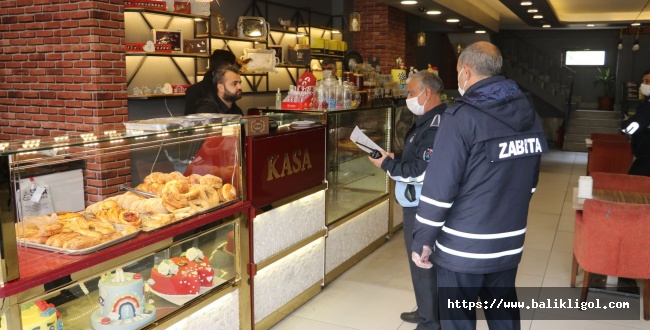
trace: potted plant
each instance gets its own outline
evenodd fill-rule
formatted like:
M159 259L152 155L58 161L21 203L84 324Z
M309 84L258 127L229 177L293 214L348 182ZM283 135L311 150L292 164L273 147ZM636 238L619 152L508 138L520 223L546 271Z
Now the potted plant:
M595 77L596 79L593 85L602 85L602 94L598 97L599 109L602 110L612 110L613 103L613 99L615 87L615 80L611 73L609 68L598 68L598 73Z

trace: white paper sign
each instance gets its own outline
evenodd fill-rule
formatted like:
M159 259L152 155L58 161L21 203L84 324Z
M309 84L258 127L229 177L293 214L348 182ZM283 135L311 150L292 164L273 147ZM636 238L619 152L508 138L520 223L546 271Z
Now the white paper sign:
M46 184L38 182L32 178L20 180L19 188L16 192L16 196L20 196L19 206L16 208L21 215L21 218L27 216L35 216L54 213L54 209L51 195L49 191L49 186Z
M364 134L358 126L356 126L351 134L350 139L361 149L369 153L371 152L370 148L383 151L384 150L380 147L366 135ZM364 145L362 146L358 144Z

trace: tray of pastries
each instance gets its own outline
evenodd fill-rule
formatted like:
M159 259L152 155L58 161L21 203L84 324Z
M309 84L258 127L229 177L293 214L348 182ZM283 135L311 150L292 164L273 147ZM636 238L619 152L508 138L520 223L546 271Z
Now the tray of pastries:
M237 199L237 190L232 184L224 183L220 177L210 174L203 175L193 174L187 177L179 172L166 173L158 172L153 172L144 179L142 184L137 186L129 192L121 195L111 197L102 202L89 206L85 212L96 213L106 207L101 203L114 203L119 208L133 211L138 213L141 221L139 225L143 231L152 231L197 214L205 213ZM149 198L144 196L154 196Z
M137 226L109 222L98 218L90 217L78 212L61 212L48 215L25 217L24 221L16 224L16 233L19 243L29 247L50 251L76 255L87 254L126 240L137 235L140 230ZM136 218L139 216L131 212L124 212L118 216Z

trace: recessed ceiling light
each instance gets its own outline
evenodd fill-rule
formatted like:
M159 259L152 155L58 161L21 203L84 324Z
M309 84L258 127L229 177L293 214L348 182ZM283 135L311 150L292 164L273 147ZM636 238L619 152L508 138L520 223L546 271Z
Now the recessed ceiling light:
M589 27L593 27L596 25L592 24L588 24L585 26Z
M487 32L484 30L476 30L475 33L480 34L484 34Z
M450 23L454 23L459 22L459 19L451 18L449 19L447 19L446 22Z
M530 1L525 1L521 2L521 5L524 6L528 6L532 5L532 2Z
M539 11L536 9L528 9L527 12L530 13L536 13Z
M426 14L431 15L437 15L441 14L441 11L433 10L429 10L431 11L427 11Z
M543 15L534 15L533 18L536 19L542 19L543 17Z
M541 27L545 28L549 28L552 26L548 24L546 24Z
M417 1L409 0L411 1L407 0L404 0L406 1L401 1L401 4L408 5L417 4Z
M639 26L642 24L638 23L632 23L631 26Z

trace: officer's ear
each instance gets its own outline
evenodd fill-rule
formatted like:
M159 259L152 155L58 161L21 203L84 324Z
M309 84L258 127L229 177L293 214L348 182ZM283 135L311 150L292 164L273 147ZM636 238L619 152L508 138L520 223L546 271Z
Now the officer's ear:
M221 83L217 83L216 88L217 86L217 91L220 93L224 93L225 89L225 85Z

